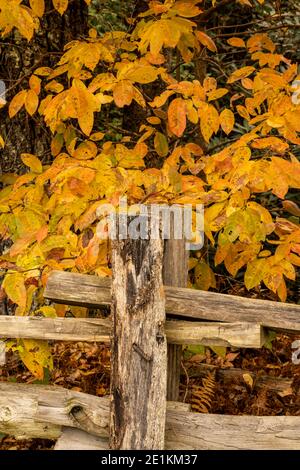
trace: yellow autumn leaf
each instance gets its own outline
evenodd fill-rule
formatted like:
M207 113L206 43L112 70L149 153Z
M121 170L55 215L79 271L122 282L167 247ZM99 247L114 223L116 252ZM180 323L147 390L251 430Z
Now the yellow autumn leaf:
M228 90L224 88L220 88L215 90L214 90L208 93L207 95L208 101L211 101L216 100L222 97L228 93Z
M113 97L115 102L117 106L121 108L125 106L126 104L128 107L131 103L134 96L134 88L131 81L127 80L121 80L114 86L113 93Z
M3 137L0 135L0 147L3 148L4 148L5 144Z
M286 200L282 202L282 207L283 205L284 210L297 217L300 217L300 208L295 202L287 200Z
M246 66L237 70L231 74L227 81L229 84L233 83L236 81L243 79L247 77L255 71L255 67L251 66Z
M25 107L27 112L32 116L36 111L38 107L39 101L38 96L34 90L31 89L27 91L27 92L25 100Z
M247 47L250 53L251 53L262 50L262 49L266 49L272 53L275 51L276 47L272 40L271 40L267 34L263 33L258 33L253 35L248 39L247 43Z
M42 380L44 377L44 368L53 369L53 361L50 348L47 342L45 341L26 339L22 339L20 343L22 347L21 351L19 353L21 359L25 365L36 378Z
M29 0L29 2L30 6L33 11L38 17L42 17L44 13L45 9L45 5L44 0Z
M11 301L16 304L20 307L21 312L24 312L26 308L27 296L26 289L24 281L24 277L22 273L14 272L16 273L7 274L4 278L2 285L2 287Z
M86 307L74 306L70 306L70 310L75 318L86 318L87 316L88 309Z
M200 260L196 266L194 270L194 272L195 284L198 289L208 291L210 287L215 288L216 288L216 281L215 276L212 270L208 264L203 260Z
M52 306L43 306L39 308L35 313L41 314L45 317L49 318L53 318L57 317L57 313L55 308Z
M249 114L247 110L244 106L241 105L237 105L236 109L239 115L248 121L251 119Z
M39 23L32 10L23 4L22 5L20 0L12 0L8 1L0 1L1 9L1 29L4 30L1 34L9 34L14 27L18 29L19 33L24 36L29 42L33 36L34 30L38 29Z
M72 85L68 99L70 99L70 104L73 109L72 111L78 119L78 123L83 133L89 136L93 128L94 120L94 113L100 109L101 105L98 101L96 97L90 92L82 81L78 79L74 79ZM57 98L60 96L58 94Z
M243 373L243 378L244 382L250 387L251 390L253 388L254 382L252 377L249 373L245 373L244 375Z
M192 100L185 100L186 106L186 113L188 120L194 124L197 124L199 119L198 113L196 108L193 105L193 104Z
M31 154L23 153L22 155L21 153L21 158L24 164L30 168L34 173L41 173L42 171L42 164L41 162L36 156Z
M181 18L173 19L162 19L148 23L139 33L141 40L139 45L139 49L142 54L146 53L149 46L150 48L150 53L155 57L159 56L160 51L164 46L174 48L176 47L180 39L181 34L188 34L191 32L193 23L191 21Z
M268 137L257 139L254 140L251 144L252 147L258 149L262 149L269 148L274 151L278 153L284 153L289 147L288 143L275 136L274 137L272 136L273 137Z
M227 348L223 346L209 346L210 348L217 356L222 358L225 359L227 351Z
M97 147L95 143L90 141L86 141L82 143L81 143L74 152L73 157L79 160L86 160L94 158L97 154Z
M40 94L41 88L41 79L36 76L37 75L32 75L29 80L29 87L38 95Z
M60 83L55 80L52 80L44 87L45 91L49 91L55 93L59 93L64 90L64 86Z
M52 73L52 69L49 67L41 67L37 69L34 72L35 75L42 76L44 77L50 75Z
M53 1L53 5L54 7L61 15L67 10L68 6L68 0L51 0Z
M102 140L105 136L105 133L101 132L96 132L92 134L91 134L89 138L92 141L98 141Z
M218 131L220 123L219 116L219 115L215 107L211 105L207 105L206 107L203 107L203 109L199 108L200 125L200 129L203 136L206 142L209 143L209 141L212 135Z
M266 267L266 263L265 258L261 259L257 258L247 264L247 267L244 278L244 282L247 289L249 290L259 285L262 280L263 279Z
M162 94L155 97L153 101L149 103L150 105L150 106L158 108L162 107L166 102L168 98L174 94L175 92L171 90L165 90Z
M230 134L230 133L233 129L235 121L234 113L229 109L224 109L220 114L220 122L222 130L226 133L226 135Z
M125 74L124 78L128 80L142 84L147 84L152 82L156 80L160 71L160 70L156 68L149 65L144 65L136 64L131 67Z
M156 132L154 138L154 147L157 153L160 157L165 157L168 153L169 150L168 143L167 139L165 135L159 132Z
M179 1L176 1L172 7L171 7L170 11L184 17L189 18L199 15L203 11L196 5L201 2L197 0L183 0ZM167 3L171 4L174 2L164 2Z
M15 116L23 106L25 104L25 100L27 95L27 91L26 90L22 90L14 96L9 105L9 117L11 118Z

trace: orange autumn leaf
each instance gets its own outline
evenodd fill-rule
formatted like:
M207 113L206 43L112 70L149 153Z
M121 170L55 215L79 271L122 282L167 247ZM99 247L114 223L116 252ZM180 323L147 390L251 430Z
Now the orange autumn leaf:
M233 37L229 39L228 38L227 43L230 45L236 47L246 47L246 44L244 40L240 38L236 37Z
M202 31L196 31L196 36L200 43L209 49L210 51L215 52L217 51L217 48L212 38Z
M169 127L171 132L178 137L182 136L186 127L186 108L185 101L180 98L175 98L171 103L168 109L168 121Z

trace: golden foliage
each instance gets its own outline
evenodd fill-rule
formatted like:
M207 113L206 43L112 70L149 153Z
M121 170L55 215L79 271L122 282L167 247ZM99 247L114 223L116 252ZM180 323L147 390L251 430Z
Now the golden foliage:
M25 154L19 155L28 170L24 175L1 175L3 188L0 192L0 237L11 245L0 258L0 266L4 275L3 289L10 300L17 305L17 315L34 314L34 304L41 309L43 301L42 294L49 272L54 269L110 276L110 250L107 240L99 240L96 231L98 206L107 203L117 205L120 196L126 195L129 203L205 204L205 233L209 246L215 246L215 266L222 263L233 277L243 268L246 288L251 289L263 283L283 301L287 298L286 279L294 281L296 267L300 266L300 240L299 207L286 196L290 189L300 189L300 163L292 152L292 146L300 144L300 106L292 98L295 92L294 80L298 78L297 66L276 51L276 46L267 34L254 34L245 41L235 37L228 39L228 46L241 48L238 54L245 54L247 66L235 69L221 86L213 76L207 76L201 81L192 78L183 80L168 65L170 49L185 63L191 63L195 53L215 54L217 46L213 39L192 20L202 12L201 2L193 0L149 1L149 9L138 17L133 32L115 31L99 35L92 28L87 38L80 38L66 45L60 58L51 68L42 64L22 81L21 88L8 104L8 113L13 123L22 113L41 118L51 134L51 151L53 161L45 166L38 155ZM29 41L37 29L44 12L44 0L29 0L29 6L24 6L21 0L0 0L0 30L3 37L15 28ZM118 107L126 109L133 101L144 110L139 124L139 134L121 130L122 137L112 137L110 119ZM212 264L197 259L191 272L195 288L206 289L217 287ZM293 219L279 217L261 203L260 196L268 192ZM68 0L54 0L54 8L62 15L68 6ZM160 93L150 99L144 86L153 83ZM208 151L195 143L197 134L208 144ZM161 160L160 168L148 168L153 157ZM215 149L213 140L216 136L225 139L224 144ZM35 370L23 353L24 360L34 373L41 375L41 368ZM236 139L230 140L239 125L244 131ZM239 1L246 5L253 4L247 0ZM0 135L0 147L5 141ZM9 14L13 5L14 15Z

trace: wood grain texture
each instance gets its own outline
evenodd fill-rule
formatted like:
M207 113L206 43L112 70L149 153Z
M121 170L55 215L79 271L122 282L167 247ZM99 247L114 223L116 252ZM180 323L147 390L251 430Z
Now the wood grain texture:
M88 450L86 451L95 450L108 450L108 439L98 437L81 430L67 427L63 427L61 435L57 441L54 448L55 451L62 450Z
M110 342L111 322L109 319L90 318L50 318L27 316L25 317L0 315L0 338L14 338L52 340L99 342Z
M171 413L166 425L166 434L167 438L166 449L207 450L292 450L300 449L300 441L299 437L300 425L300 417L292 416L240 416L220 415L189 413L176 412L178 413Z
M108 439L98 437L90 434L86 432L75 428L63 427L61 434L57 441L55 445L54 450L108 450ZM190 411L190 405L188 404L177 402L167 402L167 409L175 411Z
M54 438L60 435L62 426L80 429L106 440L108 446L109 414L110 399L91 396L58 387L9 383L0 383L0 432L8 433L20 437L45 437ZM169 450L237 450L248 449L257 450L261 449L278 450L300 450L300 416L238 416L203 414L171 409L172 405L167 407L166 420L165 448ZM76 406L82 407L82 413L86 417L76 418L80 413ZM88 426L88 419L93 423ZM71 413L72 409L75 417Z
M165 286L186 287L187 285L188 269L188 259L189 253L186 249L186 243L185 239L174 239L174 216L171 219L171 238L164 241L163 282ZM167 387L167 400L173 400L177 401L179 397L180 374L181 370L182 346L175 344L168 344L167 354L168 358Z
M284 331L300 331L300 305L290 304L235 296L192 289L171 287L165 286L166 300L166 312L180 317L195 319L201 319L213 321L232 322L253 322L269 328ZM45 297L54 301L62 303L97 307L110 304L111 300L110 286L112 282L107 278L100 278L96 276L57 271L53 271L50 275L45 292Z
M164 449L164 439L166 404L167 344L164 328L165 322L165 299L162 280L162 271L163 244L161 239L134 239L118 240L118 226L116 240L112 240L112 320L113 324L111 346L111 392L112 398L111 415L110 448L123 450Z
M109 342L111 330L111 319L85 318L59 318L25 317L8 316L0 315L0 338L14 338L71 341L102 342ZM233 323L211 322L201 322L179 321L170 320L165 323L165 331L168 343L177 345L200 344L215 346L231 346L247 348L260 348L264 342L264 337L262 333L260 325L253 323Z
M61 433L61 426L75 427L84 430L93 434L108 438L109 426L109 416L108 401L99 399L98 397L78 392L68 390L61 387L53 386L46 386L23 384L0 382L0 432L10 434L19 438L30 437L46 437L51 439L59 437Z
M228 346L248 348L261 348L265 341L264 329L259 324L253 323L233 323L211 322L199 322L179 321L167 321L166 326L166 332L168 340L171 344L200 344L208 346Z

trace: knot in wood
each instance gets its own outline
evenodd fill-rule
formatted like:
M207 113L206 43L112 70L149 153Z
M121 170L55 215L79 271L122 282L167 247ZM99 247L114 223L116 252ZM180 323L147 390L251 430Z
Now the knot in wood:
M5 406L0 408L0 421L5 422L7 422L11 420L12 416L12 409L7 406Z

